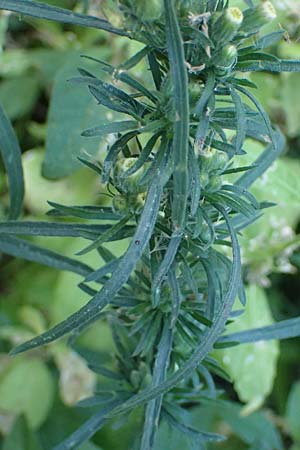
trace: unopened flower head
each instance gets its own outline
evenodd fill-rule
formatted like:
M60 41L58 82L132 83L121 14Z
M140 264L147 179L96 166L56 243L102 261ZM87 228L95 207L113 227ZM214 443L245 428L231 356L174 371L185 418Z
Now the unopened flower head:
M269 1L264 1L259 7L262 13L268 21L270 21L274 20L277 16L277 14L274 5Z
M218 18L212 26L211 35L212 40L219 46L225 45L231 41L235 36L241 25L243 21L243 13L239 8L235 7L230 7L223 12Z
M238 28L241 24L243 20L243 14L241 10L237 7L231 7L227 9L225 15L226 13L226 18L234 24L238 26Z
M245 11L244 18L241 29L246 32L254 32L258 31L261 27L275 19L277 16L276 11L274 5L268 0L261 3L254 8L250 8Z

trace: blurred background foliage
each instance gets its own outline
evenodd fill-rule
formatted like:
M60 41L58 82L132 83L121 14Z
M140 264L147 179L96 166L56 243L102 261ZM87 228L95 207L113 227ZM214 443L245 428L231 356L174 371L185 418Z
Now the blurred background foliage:
M49 209L48 200L72 204L106 204L108 196L96 175L81 167L76 156L87 153L100 159L106 143L80 138L80 131L110 118L105 109L96 105L88 94L68 80L74 76L78 67L98 69L92 62L81 58L82 53L117 64L138 50L137 44L97 31L1 13L0 20L0 100L13 123L21 143L26 184L25 215L27 219L49 220L45 214ZM48 450L83 422L90 412L74 404L93 393L95 387L101 389L101 379L88 369L83 359L63 342L12 359L6 354L11 347L36 334L68 316L86 302L87 296L76 286L80 279L73 274L59 272L0 254L0 449L5 450ZM259 199L277 203L258 222L248 228L240 238L242 249L248 300L247 310L240 320L230 325L230 331L261 326L300 314L300 225L300 74L281 74L257 73L251 76L258 87L257 95L276 125L284 131L287 141L285 153L259 181L252 190ZM210 446L211 450L277 450L281 449L300 450L300 338L286 341L250 344L213 352L225 369L218 378L218 386L224 393L217 407L208 402L200 408L193 409L189 419L200 429L214 429L228 436L228 441ZM95 435L92 442L82 446L80 450L131 450L134 435L139 428L139 409L128 417L116 420ZM300 0L277 0L278 20L275 26L287 29L285 39L272 52L284 58L300 58ZM108 359L115 349L107 326L100 321L80 337L80 344L103 359ZM179 433L170 430L163 422L158 433L156 450L200 448ZM105 14L109 1L46 0L50 4L95 14ZM43 239L43 244L71 256L83 247L80 239ZM5 174L0 164L0 217L4 212L8 201ZM248 157L250 163L260 150L259 145L248 141ZM81 257L84 262L98 264L98 255L92 252ZM146 67L139 65L135 74L144 82L148 75ZM120 254L126 246L126 241L114 243L114 252Z

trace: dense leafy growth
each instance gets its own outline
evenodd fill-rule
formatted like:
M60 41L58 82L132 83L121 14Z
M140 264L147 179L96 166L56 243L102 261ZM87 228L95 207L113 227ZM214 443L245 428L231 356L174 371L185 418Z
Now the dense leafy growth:
M27 0L0 0L0 8L35 17L105 30L143 43L143 48L130 59L115 67L90 55L85 55L90 65L70 81L76 86L85 89L98 104L115 113L117 119L99 123L82 131L82 136L97 143L105 136L111 136L104 162L85 156L79 158L81 163L97 174L108 189L111 201L107 206L67 205L50 202L50 222L16 221L21 212L23 193L23 177L18 143L4 112L0 109L1 149L11 188L10 220L0 222L0 250L8 254L81 275L80 289L90 296L90 300L79 310L47 331L16 347L11 353L17 354L52 342L68 334L71 347L85 358L91 370L107 379L100 392L80 403L81 407L97 407L89 419L68 438L52 450L77 449L109 420L143 405L144 417L136 441L136 449L149 450L154 448L157 429L161 419L190 438L191 448L205 448L205 442L222 441L223 435L197 429L189 423L190 405L210 406L214 401L224 416L228 407L234 416L234 408L219 399L213 376L228 377L217 358L217 349L244 343L292 337L300 335L300 322L298 318L235 332L226 332L226 327L237 315L233 308L236 298L245 308L246 298L243 283L238 233L260 217L263 209L271 205L266 201L259 201L247 189L268 169L283 150L284 140L279 130L273 128L269 118L253 92L255 85L241 72L258 71L300 71L300 62L296 60L283 61L264 50L280 40L284 33L281 29L264 35L260 29L277 16L273 6L268 0L255 6L250 1L243 12L221 0L158 1L123 0L111 3L110 10L117 27L102 19ZM117 352L107 366L77 344L77 337L99 317L109 323ZM42 247L21 236L81 237L87 241L78 256L97 250L100 266L94 267ZM246 153L245 144L249 138L264 145L254 164L237 164ZM134 76L134 69L142 60L147 62L152 79L143 84ZM117 256L104 244L125 239L130 242L123 254Z

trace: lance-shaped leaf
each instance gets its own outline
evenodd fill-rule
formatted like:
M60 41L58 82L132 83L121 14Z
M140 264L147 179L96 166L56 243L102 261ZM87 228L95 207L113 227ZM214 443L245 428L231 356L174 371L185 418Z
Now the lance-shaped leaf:
M200 431L189 425L186 425L182 420L182 418L178 418L174 415L172 413L174 409L176 410L173 405L166 404L162 411L163 417L169 422L171 426L177 429L182 433L188 436L199 444L200 443L217 441L222 441L226 438L219 434Z
M128 36L128 33L124 30L120 30L114 27L106 20L96 17L75 13L72 11L42 3L29 0L0 0L0 9L3 9L30 16L42 19L52 20L58 22L105 30L118 35Z
M123 82L140 93L154 102L157 100L155 95L151 92L142 84L127 73L123 64L120 68L116 68L106 62L100 60L96 58L83 55L83 57L87 58L100 64L102 71L111 75L116 79ZM142 57L144 57L146 53L142 51ZM146 46L147 52L149 51Z
M70 450L78 448L81 444L85 442L91 437L105 424L106 420L106 415L115 407L123 401L118 399L117 399L109 402L108 401L106 406L96 413L82 425L70 436L62 442L54 447L53 450Z
M173 142L174 162L173 187L173 195L172 216L174 229L181 233L183 231L185 224L188 194L188 176L189 124L189 106L188 79L182 38L176 14L174 0L164 0L166 27L167 45L173 89L173 94L176 118L174 125L174 135Z
M98 126L89 129L82 132L82 136L87 137L102 137L108 134L120 133L125 131L138 129L139 125L140 124L136 121L129 120L127 121L118 121L102 124Z
M250 72L261 71L278 72L276 73L285 72L300 72L300 60L280 60L278 61L262 61L250 63L246 62L245 63L241 62L236 66L236 69L242 72Z
M272 142L275 153L277 149L277 141L275 137L275 133L274 133L271 125L270 120L266 113L259 102L258 101L253 94L246 90L244 87L240 86L236 86L236 90L240 91L242 93L251 100L256 107L268 131L269 137Z
M9 183L10 204L9 219L15 219L21 214L24 194L24 185L21 155L21 150L16 136L11 124L0 104L0 152L7 172Z
M231 312L235 299L237 295L241 279L241 269L240 250L236 234L234 229L227 214L223 208L218 207L227 224L232 243L233 254L233 258L227 290L224 294L218 310L214 318L212 326L204 331L200 344L196 346L192 354L185 364L180 368L164 382L158 386L153 388L148 388L140 393L135 395L119 407L117 407L110 414L111 417L126 412L139 405L143 404L172 389L185 378L189 376L207 355L222 332Z
M274 139L276 139L276 151L273 146L274 145L269 145L256 160L254 163L255 167L251 170L243 174L243 175L234 183L240 187L247 188L251 186L273 163L284 150L285 143L285 139L282 133L278 129L274 134Z
M78 217L83 219L112 220L119 220L121 216L116 213L110 207L89 205L91 206L83 205L78 205L70 206L59 204L54 202L48 201L48 204L54 208L46 214L50 216L61 217Z
M100 234L105 233L110 229L111 225L106 224L104 225L100 225L77 223L42 222L26 221L9 221L7 222L0 222L0 234L15 235L42 236L56 237L60 236L65 237L82 237L91 240L96 239ZM112 236L111 236L110 240L119 240L130 236L133 234L134 226L126 226L121 230Z
M127 281L137 262L141 257L146 246L151 236L160 206L160 199L162 192L162 188L160 184L156 182L151 185L146 199L145 206L135 233L130 245L119 265L117 269L99 292L82 308L65 320L48 331L33 339L20 345L13 350L13 354L19 353L51 342L66 334L80 326L81 328L86 323L88 324L109 303L122 287L125 282Z
M165 320L160 341L158 347L153 370L152 386L157 386L165 380L167 373L172 348L173 334L168 320ZM141 450L150 450L153 448L155 436L158 426L163 397L159 396L148 403L146 408L143 434L141 444Z
M0 251L11 255L17 257L61 270L64 270L76 273L85 277L89 275L94 270L87 265L73 259L64 256L57 253L40 247L36 245L21 239L2 234L0 237Z
M246 115L243 104L241 100L239 95L236 92L234 88L231 88L231 96L235 107L236 121L236 140L235 138L236 153L239 154L242 149L243 144L245 139L246 133L247 120Z
M272 339L280 340L287 339L300 336L300 318L296 317L298 318L289 319L278 322L268 326L256 328L239 332L229 334L220 338L218 342L229 342L248 343L261 341L274 340Z

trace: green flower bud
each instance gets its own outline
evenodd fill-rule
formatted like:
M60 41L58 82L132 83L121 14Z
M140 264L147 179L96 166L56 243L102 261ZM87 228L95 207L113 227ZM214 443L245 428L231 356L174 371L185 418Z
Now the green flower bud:
M235 7L230 7L225 10L218 18L217 20L212 22L211 27L211 37L213 41L220 47L225 44L229 42L233 39L240 27L243 21L243 13L239 8Z
M203 223L199 236L199 237L202 241L206 243L207 242L211 239L211 233L209 228L207 224L205 223Z
M222 180L220 176L218 175L213 175L210 179L208 184L206 188L207 191L210 192L216 192L221 189L222 184Z
M113 209L116 213L125 212L128 210L128 204L127 199L123 196L119 195L115 195L117 196L114 196L112 204L113 208Z
M220 76L224 76L230 73L232 68L235 64L237 60L237 49L234 45L228 44L215 54L213 58L213 61L215 61L215 73Z
M146 192L143 192L136 195L130 195L128 199L128 202L129 210L134 213L138 213L143 209L145 202L146 196Z
M144 192L145 188L144 186L139 184L139 182L144 172L144 166L130 176L127 176L126 173L134 164L136 162L136 158L131 157L129 158L125 158L119 159L115 166L113 176L116 185L125 191L129 193L135 193Z
M201 95L201 93L202 89L200 84L196 82L194 83L190 83L189 86L189 96L191 107L191 108L196 105L197 101L198 102Z
M229 160L228 155L225 153L217 150L211 147L207 147L202 153L199 158L200 162L200 168L201 174L207 173L208 174L217 174L221 172L226 166Z
M224 170L228 163L229 159L228 155L226 153L219 151L218 151L215 156L212 164L211 169L214 173L220 173Z
M139 389L142 379L140 372L136 370L133 370L130 375L130 381L134 389Z
M253 32L257 31L264 25L274 20L277 16L276 11L273 5L270 1L265 1L260 4L254 8L247 9L244 13L244 18L241 29L245 32Z

